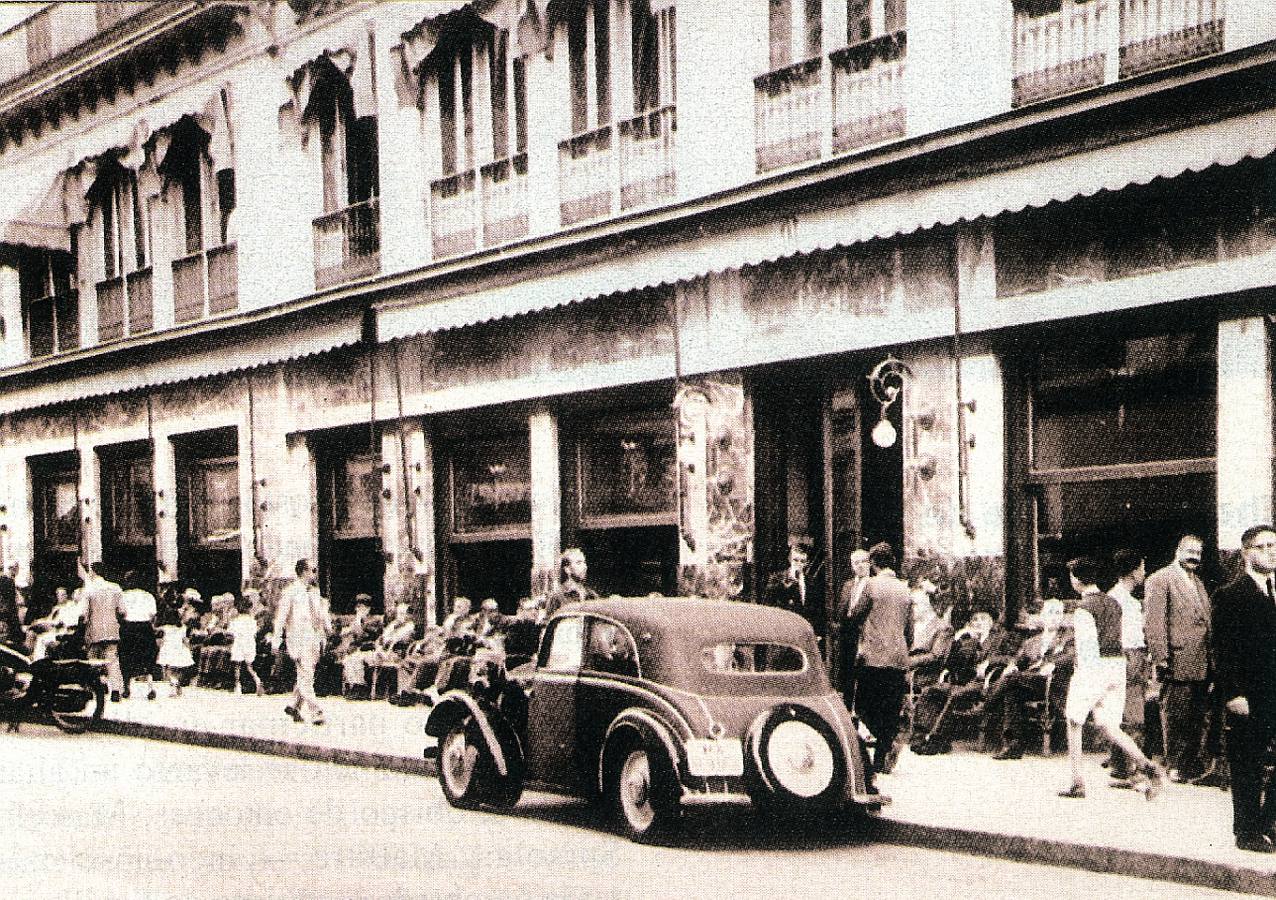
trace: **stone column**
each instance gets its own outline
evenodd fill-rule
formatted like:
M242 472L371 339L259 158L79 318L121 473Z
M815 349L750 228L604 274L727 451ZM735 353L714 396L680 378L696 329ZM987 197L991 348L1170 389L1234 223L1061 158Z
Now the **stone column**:
M101 534L101 519L100 464L93 447L82 444L79 448L80 508L81 547L86 564L102 559Z
M17 268L0 264L0 333L3 339L2 350L0 356L6 366L16 365L27 358L23 325L19 275Z
M548 593L557 582L558 557L561 551L562 523L558 423L554 413L542 407L529 416L532 554L531 590L534 597Z
M9 448L0 455L0 564L6 569L15 562L20 565L19 583L29 582L31 575L31 555L33 539L33 524L31 502L31 486L26 461L19 448Z
M709 397L699 385L689 384L683 386L675 400L675 414L677 418L677 471L679 498L679 589L681 593L692 594L701 593L709 547L708 494L707 486L708 468L707 450Z
M1218 546L1222 553L1239 550L1241 532L1250 525L1270 523L1273 513L1273 465L1272 374L1269 339L1265 321L1261 316L1219 322L1218 328L1218 387L1217 460Z
M156 435L153 444L153 485L155 493L156 523L156 559L159 570L158 579L161 583L176 580L178 575L177 496L177 478L174 445L168 436Z
M433 599L434 546L433 461L431 436L420 421L414 420L385 431L382 437L382 545L387 554L385 573L385 593L387 605L406 597L424 621L433 622L435 614Z

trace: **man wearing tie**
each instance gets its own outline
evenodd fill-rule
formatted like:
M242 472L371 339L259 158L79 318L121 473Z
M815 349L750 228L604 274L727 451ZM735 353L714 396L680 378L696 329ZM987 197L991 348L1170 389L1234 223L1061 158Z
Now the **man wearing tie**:
M1178 542L1175 561L1148 577L1145 586L1145 626L1147 647L1162 685L1161 704L1165 726L1166 761L1171 781L1181 782L1200 775L1203 734L1208 714L1209 648L1210 625L1209 597L1198 573L1201 561L1202 540L1189 533Z
M1236 579L1215 592L1212 603L1212 643L1217 669L1217 688L1226 710L1227 754L1231 770L1234 832L1238 849L1269 854L1276 852L1274 825L1276 821L1276 784L1266 776L1267 752L1276 728L1276 587L1273 583L1276 566L1276 529L1267 524L1246 529L1241 540L1246 569Z
M870 577L870 563L868 550L858 549L852 553L850 561L852 575L843 583L835 610L833 626L830 630L834 637L830 644L829 670L842 693L848 709L854 709L855 673L862 616L853 618L848 614L852 608L856 608Z
M808 595L808 578L807 569L811 546L808 539L801 537L791 537L789 543L788 564L785 569L774 573L769 577L766 588L766 596L770 605L792 608L800 612L805 612Z

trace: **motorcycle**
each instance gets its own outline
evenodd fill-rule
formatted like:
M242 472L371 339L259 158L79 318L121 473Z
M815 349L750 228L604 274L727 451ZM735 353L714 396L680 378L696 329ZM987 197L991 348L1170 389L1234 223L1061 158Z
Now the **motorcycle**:
M49 657L34 660L10 646L0 643L0 721L8 722L8 731L16 733L22 721L49 721L64 732L78 734L86 732L102 718L105 707L106 685L103 662L74 658L58 658L56 651Z

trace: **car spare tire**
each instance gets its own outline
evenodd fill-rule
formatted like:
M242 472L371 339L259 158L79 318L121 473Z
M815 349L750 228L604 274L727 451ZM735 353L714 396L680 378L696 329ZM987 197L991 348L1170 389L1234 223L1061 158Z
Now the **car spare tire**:
M843 798L847 773L846 761L837 737L826 721L808 708L797 704L784 704L771 709L761 716L750 730L750 757L756 771L755 799L765 808L837 804Z

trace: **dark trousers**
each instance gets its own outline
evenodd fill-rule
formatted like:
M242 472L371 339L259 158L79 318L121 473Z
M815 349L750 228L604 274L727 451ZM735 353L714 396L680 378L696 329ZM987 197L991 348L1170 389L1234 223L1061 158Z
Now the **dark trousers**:
M907 691L906 677L903 670L889 668L861 667L857 673L856 702L857 712L876 740L873 762L874 771L881 771L882 764L892 748L898 732L902 704Z
M1270 830L1276 820L1276 782L1266 776L1266 765L1269 745L1273 735L1273 724L1269 718L1226 713L1226 749L1231 771L1231 790L1233 806L1233 830L1236 837L1253 837Z
M857 659L857 651L859 640L859 625L843 625L838 631L838 672L834 673L838 681L837 685L841 692L848 711L855 708L856 683L858 670Z
M1208 683L1204 681L1184 681L1168 680L1163 683L1161 694L1163 716L1165 721L1166 766L1188 775L1198 774L1201 769L1201 750L1209 713Z
M985 732L992 737L1000 736L1007 746L1021 749L1031 740L1028 703L1045 699L1046 677L1034 672L1015 671L1001 677L990 690L985 702Z

